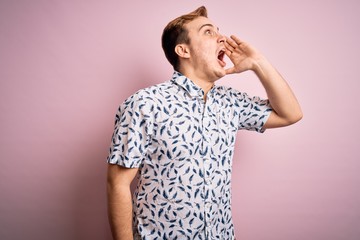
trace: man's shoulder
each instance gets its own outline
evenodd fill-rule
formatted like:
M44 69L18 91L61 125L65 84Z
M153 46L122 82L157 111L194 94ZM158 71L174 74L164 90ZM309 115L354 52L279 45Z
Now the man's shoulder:
M147 87L139 90L132 95L133 98L139 100L149 100L157 98L162 95L163 92L172 88L172 83L171 85L170 81L166 81L164 82Z
M172 85L170 81L167 81L160 83L144 88L139 90L138 93L139 94L146 96L149 95L157 95L157 93L165 91L172 87Z
M172 87L172 86L169 80L164 82L160 83L144 88L140 89L134 93L124 100L123 104L125 105L129 105L145 103L148 104L154 102L157 98L161 97L162 93Z

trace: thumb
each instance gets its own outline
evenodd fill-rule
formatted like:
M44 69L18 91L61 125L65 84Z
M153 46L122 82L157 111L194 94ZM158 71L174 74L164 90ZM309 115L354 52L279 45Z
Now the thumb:
M226 74L229 75L227 74L232 74L236 73L235 68L236 67L230 67L232 68L225 69Z

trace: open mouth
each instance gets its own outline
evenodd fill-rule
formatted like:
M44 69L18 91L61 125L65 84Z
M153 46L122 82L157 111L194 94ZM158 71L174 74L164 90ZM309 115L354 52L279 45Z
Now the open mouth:
M225 61L224 63L225 50L220 50L217 57L218 59L218 61L222 67L225 67L226 65Z

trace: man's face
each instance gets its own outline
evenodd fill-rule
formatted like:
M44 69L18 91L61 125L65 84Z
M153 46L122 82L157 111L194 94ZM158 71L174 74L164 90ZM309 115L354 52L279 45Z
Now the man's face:
M190 50L190 60L193 67L197 76L211 81L215 81L222 77L226 74L224 68L226 64L223 60L225 55L225 47L224 45L225 37L220 34L217 27L207 18L203 17L199 17L186 24L185 27L188 31L188 36L190 40L189 48Z

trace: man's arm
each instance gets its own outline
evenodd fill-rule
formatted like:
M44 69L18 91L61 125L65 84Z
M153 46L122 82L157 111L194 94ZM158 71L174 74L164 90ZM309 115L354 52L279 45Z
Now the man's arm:
M273 66L255 49L235 36L231 36L231 38L227 38L225 45L227 50L226 53L229 58L233 62L234 66L226 70L227 74L238 73L248 70L253 70L258 77L265 89L270 103L273 110L263 128L273 128L286 126L294 123L298 121L302 118L302 112L299 104L296 98L288 84Z
M107 181L108 210L109 220L113 237L114 240L126 240L133 239L132 222L132 199L130 187L132 181L136 175L138 168L125 168L117 165L109 164L108 168Z

